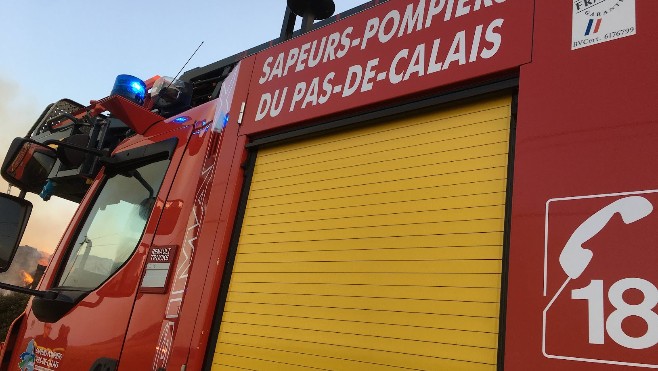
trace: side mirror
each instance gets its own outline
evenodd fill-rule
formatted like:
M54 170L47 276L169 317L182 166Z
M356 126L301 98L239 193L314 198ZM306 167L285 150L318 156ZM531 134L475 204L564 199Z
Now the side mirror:
M14 257L28 221L33 206L29 201L10 195L0 193L0 273L8 270ZM0 282L0 288L35 296L33 310L37 318L45 322L56 322L74 306L87 292L47 291L41 291Z
M6 194L0 194L0 228L0 272L7 271L14 257L28 221L32 208L32 204L27 200Z
M11 184L27 192L39 193L45 184L52 169L57 159L57 154L55 150L49 147L24 138L15 138L12 142L4 162L1 169L2 176Z

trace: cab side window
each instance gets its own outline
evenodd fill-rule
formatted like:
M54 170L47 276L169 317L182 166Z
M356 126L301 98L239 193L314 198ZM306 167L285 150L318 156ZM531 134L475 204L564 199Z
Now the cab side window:
M65 263L65 267L56 285L62 287L87 290L96 288L111 276L128 260L135 250L141 238L169 164L169 160L163 160L112 176L106 179L79 232Z

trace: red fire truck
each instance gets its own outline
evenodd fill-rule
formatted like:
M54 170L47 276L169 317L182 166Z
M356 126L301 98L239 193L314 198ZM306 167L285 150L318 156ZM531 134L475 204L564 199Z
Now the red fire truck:
M513 371L658 369L657 211L658 201L658 99L657 88L658 2L651 0L376 0L334 17L327 2L290 1L281 38L173 79L120 76L110 96L85 106L64 99L48 108L25 137L13 141L1 174L22 191L19 197L2 195L0 266L8 268L32 207L21 197L28 191L80 202L37 290L14 288L35 296L7 335L1 359L2 370L509 370ZM292 33L295 15L305 16L301 31Z

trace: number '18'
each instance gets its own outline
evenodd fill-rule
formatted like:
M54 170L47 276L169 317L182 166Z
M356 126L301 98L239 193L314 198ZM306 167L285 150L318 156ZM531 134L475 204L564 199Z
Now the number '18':
M618 281L611 286L608 292L608 299L615 309L605 321L604 307L603 280L592 280L588 286L572 290L572 299L588 300L589 344L604 344L604 334L607 330L608 335L618 344L627 348L636 349L646 349L658 344L658 315L652 310L658 303L658 289L649 281L638 278L626 278ZM647 323L647 330L645 334L639 337L630 336L622 329L622 320L632 316L639 317ZM637 289L643 293L643 300L638 304L629 304L623 298L623 293L630 289Z

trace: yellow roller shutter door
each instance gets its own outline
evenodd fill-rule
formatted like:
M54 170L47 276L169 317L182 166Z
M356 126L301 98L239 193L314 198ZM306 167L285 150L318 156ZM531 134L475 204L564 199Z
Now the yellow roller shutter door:
M501 276L511 98L499 98L347 131L260 150L257 158L214 359L214 370L496 370Z

